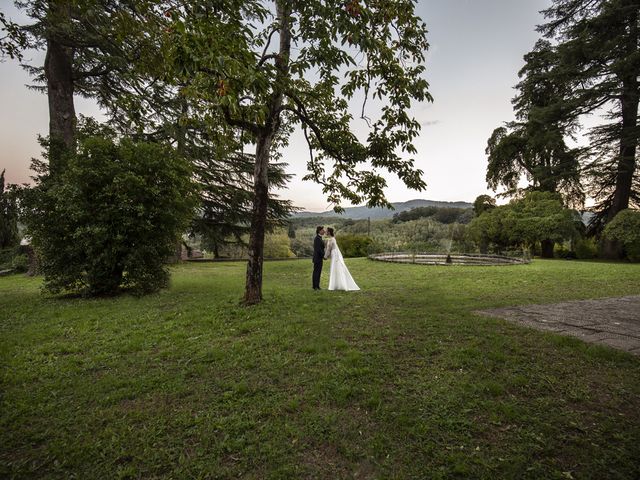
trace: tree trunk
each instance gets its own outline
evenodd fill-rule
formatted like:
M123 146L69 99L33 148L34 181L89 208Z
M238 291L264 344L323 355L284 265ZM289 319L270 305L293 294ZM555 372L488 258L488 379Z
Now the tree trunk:
M257 142L254 175L254 198L248 254L249 258L247 267L244 303L250 305L259 303L262 299L262 282L264 247L264 241L266 226L268 198L268 168L272 136L260 137Z
M552 240L547 240L549 239L545 240L541 240L541 257L544 258L553 258L554 256L554 246L555 242Z
M27 254L29 266L26 275L32 277L39 273L40 265L39 258L37 254L31 245L25 245L20 247L20 252Z
M57 174L64 170L65 153L73 148L75 141L76 118L74 106L73 53L72 49L61 44L54 36L50 36L47 41L47 51L44 64L44 73L47 83L47 90L50 122L49 127L50 144L49 159L50 170L53 175ZM49 15L51 20L57 22L70 22L67 2L49 0Z
M288 74L289 59L291 44L291 9L289 0L276 0L276 8L280 31L279 51L275 63L278 73L274 85L274 89L268 103L268 114L264 126L259 129L256 145L256 153L254 173L254 195L250 237L249 242L249 258L247 267L244 303L250 305L259 303L262 299L262 283L264 248L264 240L267 221L268 191L268 167L273 140L280 127L280 115L284 94L282 86Z
M638 105L639 101L638 94L638 81L634 78L630 78L624 84L622 100L622 111L623 115L622 124L622 134L620 144L620 150L616 176L616 182L614 195L612 204L607 216L607 222L611 221L619 211L628 208L634 174L636 167L637 132L636 131L637 125Z
M182 240L180 240L175 243L174 251L173 255L169 257L168 262L169 263L180 263L182 259Z
M621 211L628 208L636 166L636 153L638 140L637 131L637 122L639 98L638 85L638 72L627 70L622 79L621 109L622 113L622 130L620 142L615 188L612 202L607 213L606 223L609 223ZM630 32L627 53L629 57L638 53L638 15L636 10L629 19L629 26ZM605 258L622 258L622 249L608 239L604 239L602 252Z
M615 260L616 259L622 259L624 255L623 249L619 242L606 238L602 238L600 248L600 255L602 258Z

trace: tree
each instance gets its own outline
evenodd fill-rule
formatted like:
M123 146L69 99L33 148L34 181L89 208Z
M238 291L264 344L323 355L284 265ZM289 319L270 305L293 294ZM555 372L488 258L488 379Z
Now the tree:
M392 223L397 223L404 222L417 219L422 218L432 217L437 211L438 207L432 206L428 206L424 207L418 207L403 211L394 213L392 219Z
M488 195L479 195L475 200L473 204L473 209L475 216L479 216L486 211L490 210L496 207L496 202L494 198Z
M514 244L505 227L507 208L498 207L486 211L472 220L467 229L467 234L478 246L481 253L484 254L488 253L490 246L493 246L497 253L501 253L502 250Z
M0 52L5 52L12 57L20 57L20 49L29 48L47 51L44 65L25 65L39 86L47 93L49 109L49 153L50 171L53 176L64 170L64 160L75 147L77 121L73 95L95 98L102 106L107 107L114 104L128 82L135 82L136 77L130 75L132 65L141 61L142 55L152 51L148 44L155 44L154 36L143 35L140 26L144 23L148 33L154 2L145 0L128 1L112 0L85 0L81 2L70 0L31 0L15 2L34 22L20 26L2 19L2 23L10 25L5 49L0 40Z
M525 190L532 190L562 193L565 202L570 205L581 206L585 200L580 181L579 157L582 150L569 148L565 140L575 129L575 119L568 114L569 105L563 100L568 94L568 84L550 73L556 63L556 51L547 40L539 40L532 51L525 56L525 64L519 73L518 94L513 100L517 120L495 129L488 141L486 151L488 162L486 179L488 184L494 191L501 187L507 188L503 195L510 196L522 194L519 184L523 177L531 183Z
M607 123L597 126L591 130L588 170L590 194L598 201L595 220L591 224L599 231L620 212L631 204L640 205L640 186L636 158L639 132L637 122L640 93L638 79L640 72L639 6L637 0L554 0L552 6L543 12L548 22L538 28L542 34L558 42L557 48L556 65L552 71L555 76L564 78L567 86L564 100L573 104L573 115L577 116L607 109ZM614 254L615 247L610 244L607 248L609 255Z
M12 247L19 243L18 228L17 186L13 185L5 186L5 169L0 174L0 249Z
M548 192L531 192L521 199L511 202L509 206L510 210L507 225L511 239L530 247L540 241L542 258L553 258L553 248L555 243L572 238L578 234L576 225L581 222L577 213L564 207L560 195Z
M147 293L165 286L168 280L166 261L174 251L176 241L188 224L196 200L190 174L190 164L168 146L105 136L80 137L77 154L67 154L66 168L52 181L45 163L39 163L40 173L37 184L25 197L25 221L34 247L41 256L41 268L45 276L45 289L55 293L64 291L86 295L114 295L124 287L139 293Z
M209 128L203 123L199 121L196 107L189 107L187 116L182 117L181 121L186 120L187 128L179 143L179 152L191 161L199 188L201 201L191 226L192 233L201 235L216 257L221 246L231 244L243 244L245 236L249 233L252 210L254 157L241 151L242 144L235 128L223 130ZM268 201L266 230L270 231L285 224L288 217L296 210L290 201L282 200L271 194ZM283 188L291 176L285 173L285 164L273 162L269 165L269 189ZM165 141L173 141L172 135L168 133L165 137Z
M469 233L484 250L489 244L494 244L498 250L512 246L522 246L526 248L530 248L537 243L541 244L543 258L553 258L553 243L572 238L577 235L576 225L579 221L579 216L575 211L565 208L559 195L554 193L533 191L528 193L522 198L512 200L509 204L500 206L485 212L473 220L469 226Z
M392 220L393 223L397 223L420 219L421 218L431 218L438 222L445 224L460 223L468 223L470 220L471 214L470 210L466 208L442 207L429 206L427 207L417 207L394 214Z
M210 118L217 123L222 118L227 124L244 130L247 143L255 145L253 204L246 283L244 300L247 305L261 302L263 254L268 206L268 172L272 155L287 142L291 126L301 125L311 151L306 179L320 183L329 200L339 209L343 197L356 204L366 200L369 206L389 205L384 196L385 180L379 169L395 172L411 188L424 189L421 172L413 167L413 160L400 157L398 151L416 154L412 142L420 128L420 124L406 114L412 101L431 100L427 82L422 78L424 54L428 46L425 26L414 14L414 2L410 0L373 1L364 6L357 0L347 2L312 0L301 2L276 0L274 13L266 1L252 0L241 2L229 0L212 4L205 0L184 2L170 11L176 69L192 86L184 93L208 105ZM364 92L365 104L369 96L386 100L381 117L374 121L368 119L370 130L364 142L350 129L353 117L348 102L358 90Z
M0 25L5 34L0 37L0 61L7 57L11 59L15 59L22 60L22 52L26 46L27 42L27 38L25 34L21 29L19 25L7 18L4 12L0 11Z
M96 99L106 111L111 127L122 135L145 141L172 143L180 154L190 159L201 190L201 207L191 226L193 232L206 236L215 251L220 244L240 240L247 231L250 222L252 185L247 177L253 173L253 162L238 149L238 128L203 122L202 118L208 114L182 92L190 86L190 81L180 82L168 67L166 54L168 40L167 25L170 21L163 13L173 2L94 0L79 3L66 0L39 0L32 2L17 2L35 22L30 25L14 28L14 40L28 40L26 47L47 49L45 66L28 66L37 82L46 84L50 107L50 135L47 143L51 174L62 171L66 150L73 150L76 136L76 118L72 95L77 94ZM291 203L272 197L268 207L268 227L279 225L293 210ZM275 164L269 169L271 188L282 187L288 179L280 165Z
M288 222L288 230L287 234L290 239L295 239L296 237L296 233L295 224L294 226L293 222Z
M605 237L622 245L626 256L631 262L640 262L640 210L625 209L617 214L615 218L610 222L606 226L603 233Z

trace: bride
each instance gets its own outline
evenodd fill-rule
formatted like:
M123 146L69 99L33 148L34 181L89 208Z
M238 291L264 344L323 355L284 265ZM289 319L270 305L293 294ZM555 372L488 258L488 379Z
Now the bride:
M360 290L360 289L353 279L347 267L344 262L341 252L337 245L333 228L329 228L327 229L329 237L326 244L325 259L331 258L329 286L329 290Z

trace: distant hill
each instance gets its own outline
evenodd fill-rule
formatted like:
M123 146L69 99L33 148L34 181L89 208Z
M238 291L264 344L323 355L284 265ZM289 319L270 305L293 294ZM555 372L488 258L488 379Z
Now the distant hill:
M335 217L350 218L356 220L369 218L374 219L380 219L391 218L393 214L419 207L459 208L472 208L473 204L468 202L460 201L455 202L437 201L421 199L417 199L404 202L398 202L392 203L395 210L383 208L370 208L363 206L345 208L345 213L339 214L331 210L322 212L311 212L307 211L299 212L293 215L294 218L309 217Z

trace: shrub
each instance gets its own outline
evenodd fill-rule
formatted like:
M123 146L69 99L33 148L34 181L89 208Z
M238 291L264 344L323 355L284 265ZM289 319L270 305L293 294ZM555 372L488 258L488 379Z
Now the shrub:
M290 247L294 254L298 257L311 257L313 254L313 238L308 240L299 238L300 236L296 238L292 239L291 238Z
M13 259L17 253L15 248L0 248L0 270L7 270L12 268L12 263Z
M290 250L290 237L283 231L268 234L265 236L264 249L264 258L288 258L297 256Z
M626 257L633 262L640 262L640 211L630 209L626 209L619 212L609 224L605 228L603 234L607 239L619 242L623 246Z
M574 253L563 243L556 243L554 246L554 257L564 259L571 258L571 254Z
M134 142L125 138L117 143L113 138L94 136L79 141L78 153L70 156L65 171L54 178L43 172L36 187L25 196L25 218L32 244L41 257L41 268L45 276L44 288L53 293L65 291L87 295L113 295L125 287L137 293L153 292L168 283L168 272L165 262L173 253L179 236L188 224L196 201L189 163L168 146L154 143Z
M341 235L336 240L342 253L345 258L356 257L366 257L369 253L369 246L373 243L372 239L366 236L358 235Z
M29 268L29 259L27 255L23 254L19 254L14 257L11 264L12 269L16 272L23 273L27 272Z
M27 255L21 252L20 247L13 247L9 248L0 249L0 270L12 270L15 272L23 273L28 271L29 265L29 259Z
M18 209L17 200L20 189L15 185L9 185L5 187L5 170L0 171L0 247L2 249L18 245L20 240L18 232Z
M577 259L593 259L597 257L598 251L598 247L594 239L590 238L584 238L576 240L574 249L576 254Z

